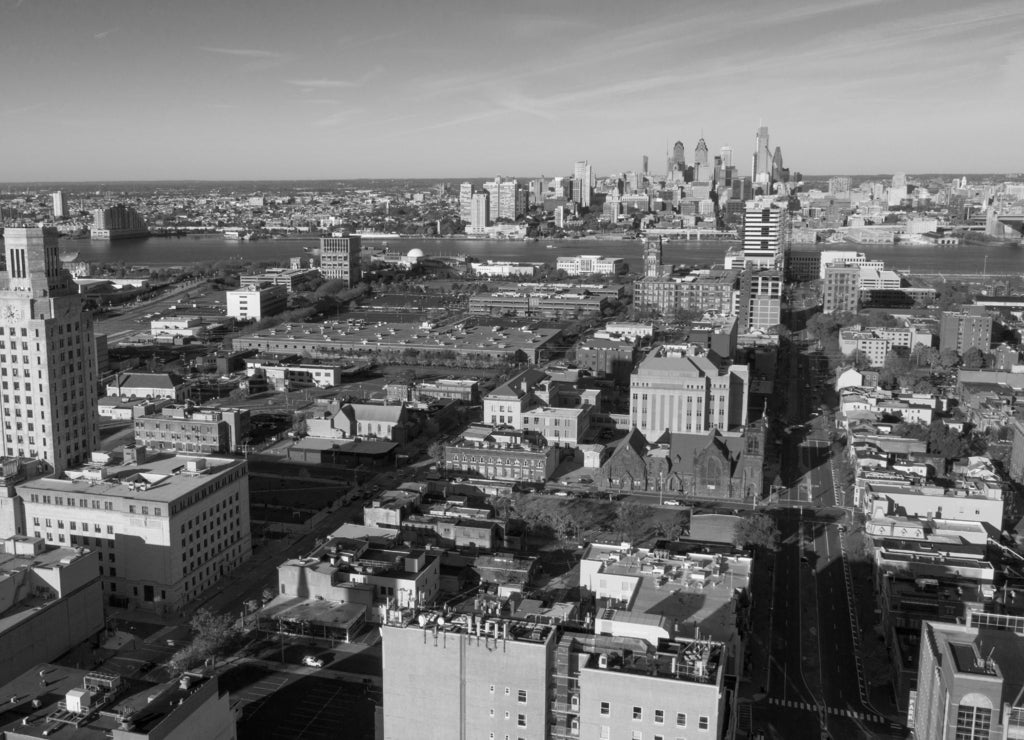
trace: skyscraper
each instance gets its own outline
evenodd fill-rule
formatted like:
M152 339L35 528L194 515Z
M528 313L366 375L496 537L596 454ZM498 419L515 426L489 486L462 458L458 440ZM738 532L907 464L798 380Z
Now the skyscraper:
M745 263L751 263L760 268L778 268L783 255L786 224L786 215L779 205L766 198L759 198L746 202L743 227L743 254Z
M468 223L471 218L471 207L473 195L477 192L475 186L470 182L465 182L460 185L459 198L459 216L462 221Z
M755 183L763 183L767 182L770 172L772 155L769 149L769 139L768 128L765 126L760 126L756 132L755 139L753 159L752 180Z
M708 165L709 163L708 147L703 137L701 137L695 147L694 158L694 165Z
M682 182L685 177L685 146L680 140L674 143L671 154L667 157L666 180L672 182Z
M97 374L92 315L84 310L78 289L60 262L56 229L8 228L5 233L6 272L0 274L0 314L2 321L0 344L0 370L5 386L0 397L0 417L4 424L0 449L3 455L44 459L57 475L88 458L99 445L97 414Z
M340 279L346 281L348 288L358 283L361 277L361 238L357 235L347 235L340 237L325 237L320 239L320 270L323 277L329 280Z
M727 168L733 166L733 150L731 146L722 146L720 152L722 160L723 166Z
M581 207L587 208L590 206L593 183L593 173L588 161L575 161L574 168L574 198Z
M489 205L490 220L495 221L502 218L513 221L526 210L526 193L516 179L506 179L499 176L492 181L484 183L483 188L490 194Z
M475 193L472 197L470 215L470 225L473 230L484 228L490 225L489 212L489 196L486 191L481 193Z
M57 191L52 194L52 203L53 215L55 219L62 219L67 217L68 213L68 208L66 194L62 191Z
M788 171L784 169L781 147L777 146L771 161L771 182L786 182L788 179Z

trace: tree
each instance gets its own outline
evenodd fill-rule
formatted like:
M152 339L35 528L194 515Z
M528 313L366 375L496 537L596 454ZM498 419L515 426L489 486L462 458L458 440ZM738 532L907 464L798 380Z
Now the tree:
M939 366L945 370L956 368L960 363L960 357L956 350L951 348L947 348L940 351L939 356Z
M646 529L649 512L647 508L640 504L629 502L622 502L616 512L616 529L629 541L634 543L642 537Z
M939 354L938 350L932 347L918 344L911 353L911 360L916 367L926 367L933 370L939 366Z
M773 552L778 549L780 542L780 532L773 518L765 513L756 513L751 516L741 519L735 530L734 544L742 548L750 547L757 550Z
M186 670L206 661L217 657L225 653L238 636L233 615L217 615L206 609L198 609L189 622L194 634L192 642L172 656L171 665L177 670Z
M428 456L435 461L438 467L442 467L444 463L444 444L439 440L435 440L428 445L427 452Z
M964 369L973 370L981 369L984 364L984 353L980 348L972 346L964 353L961 364Z

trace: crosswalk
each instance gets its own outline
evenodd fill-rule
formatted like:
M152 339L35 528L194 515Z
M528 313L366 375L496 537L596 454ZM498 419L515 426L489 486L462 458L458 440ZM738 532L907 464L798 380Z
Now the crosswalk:
M874 713L861 712L849 709L833 707L824 707L806 702L793 700L784 700L773 697L768 700L770 704L808 711L817 712L823 709L827 714L835 716L848 717L854 719L881 724L889 724L888 720Z

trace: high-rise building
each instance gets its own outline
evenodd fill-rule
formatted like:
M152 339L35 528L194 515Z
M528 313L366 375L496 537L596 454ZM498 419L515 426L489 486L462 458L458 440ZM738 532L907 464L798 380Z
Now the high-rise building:
M643 253L644 277L649 278L655 278L660 276L662 271L663 249L663 245L661 237L654 239L645 239L643 243Z
M476 230L484 228L490 225L489 210L489 203L490 197L486 191L481 193L476 193L472 196L469 223L472 229Z
M776 183L788 181L788 171L784 167L781 147L777 146L771 160L771 182Z
M673 146L671 153L667 156L666 173L666 179L668 182L679 183L683 182L685 178L686 165L685 158L685 146L681 141L677 141Z
M465 182L460 185L459 196L459 217L464 223L469 223L471 219L471 205L473 196L477 191L475 186L470 182Z
M0 316L3 336L0 340L0 372L9 385L0 396L0 417L4 422L0 447L3 456L45 459L56 475L87 458L99 444L97 412L97 370L92 315L83 310L82 297L59 258L57 231L49 228L7 228L5 234L6 272L0 274Z
M727 168L733 166L733 148L730 146L723 146L720 150L720 155L722 160L723 166Z
M707 144L702 136L698 141L695 147L694 158L694 163L695 167L699 165L709 166L709 157Z
M57 191L52 194L52 211L55 219L65 219L68 215L68 206L66 194L62 191Z
M648 155L643 155L642 162L642 171L645 176L649 173L649 162Z
M769 149L769 135L767 126L760 126L757 131L755 137L752 173L752 181L759 184L766 183L770 176L772 154Z
M91 238L101 240L114 240L144 237L149 235L148 227L142 216L134 209L120 203L107 209L98 209L93 211L93 225L90 232Z
M582 207L589 208L591 202L591 198L593 185L593 172L589 162L584 160L575 162L574 167L574 200Z
M916 740L982 740L1024 737L1024 699L1021 694L1020 667L1024 660L1024 618L1009 614L991 614L970 610L966 625L927 621L922 624L917 674L917 689L910 694L910 722Z
M983 306L965 306L959 311L944 311L940 317L939 338L939 350L953 349L961 355L973 347L987 353L991 347L993 322L992 317Z
M516 179L508 179L498 176L492 181L484 183L483 188L490 194L489 205L489 218L493 221L504 219L513 221L526 210L526 192Z
M742 333L767 330L781 323L781 309L783 285L783 273L776 269L759 269L749 262L741 274L739 282L738 309L739 328Z
M840 263L828 265L824 268L823 297L823 313L832 313L846 311L855 313L858 309L860 277L860 266Z
M746 203L743 227L743 261L762 268L771 268L780 267L785 251L786 230L788 225L787 215L783 208L766 198L757 198Z
M324 237L320 239L320 270L323 277L329 280L345 280L349 288L361 280L361 237L357 235L347 235L340 237Z
M749 381L747 365L732 365L721 371L707 356L686 354L661 349L653 352L639 364L631 377L630 425L638 430L652 443L667 433L702 433L715 429L726 430L746 424Z

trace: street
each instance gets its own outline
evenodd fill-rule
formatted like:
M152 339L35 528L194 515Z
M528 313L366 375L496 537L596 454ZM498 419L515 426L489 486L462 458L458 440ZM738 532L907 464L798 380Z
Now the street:
M836 489L829 413L815 413L826 392L825 377L812 366L813 359L794 349L779 361L785 370L787 400L781 454L782 489L773 515L780 532L780 547L760 569L755 589L750 681L756 686L750 720L751 730L765 732L766 738L903 738L906 731L870 703L860 656L860 628L843 535L850 516L846 492Z

